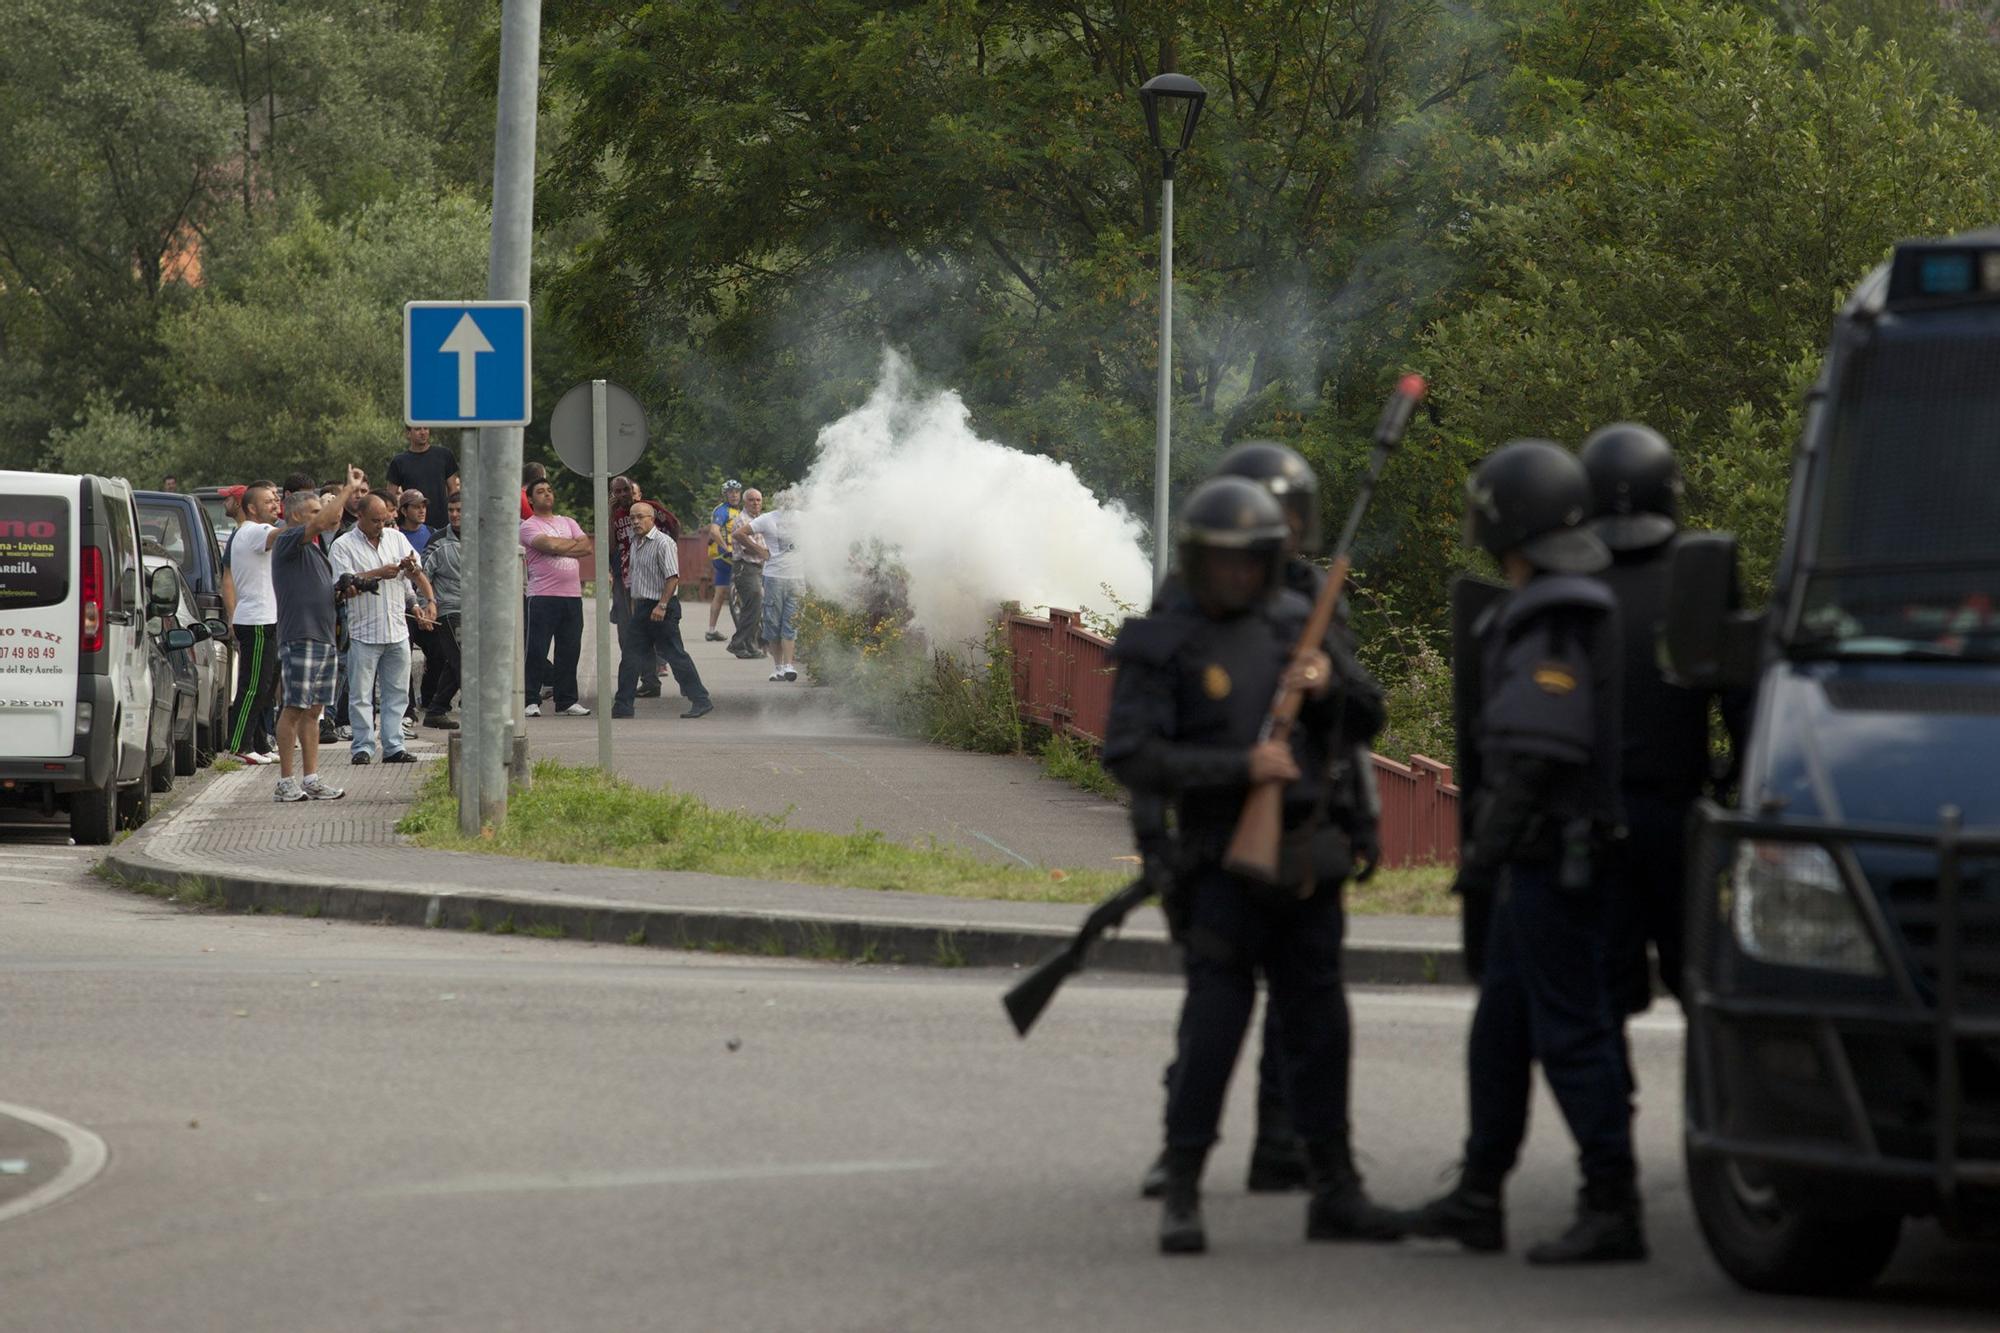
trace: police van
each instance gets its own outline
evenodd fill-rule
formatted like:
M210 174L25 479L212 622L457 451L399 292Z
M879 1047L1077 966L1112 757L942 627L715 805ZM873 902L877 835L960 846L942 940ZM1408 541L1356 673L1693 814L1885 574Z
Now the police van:
M1868 1287L1892 1259L1905 1217L1934 1215L1954 1237L2000 1238L2000 230L1899 245L1840 311L1795 454L1784 542L1767 607L1735 610L1735 545L1719 534L1686 537L1674 566L1664 644L1673 672L1690 685L1754 690L1754 713L1734 809L1703 808L1689 878L1686 1149L1691 1199L1708 1246L1729 1275L1753 1290L1842 1293Z
M143 585L139 530L131 485L120 479L0 471L0 805L66 812L77 843L108 844L121 823L137 824L150 809L151 777L164 755L171 774L171 713L162 721L158 701L171 702L172 684L154 678L165 671L164 653L194 642L187 630L170 631L155 643L148 629L150 589Z

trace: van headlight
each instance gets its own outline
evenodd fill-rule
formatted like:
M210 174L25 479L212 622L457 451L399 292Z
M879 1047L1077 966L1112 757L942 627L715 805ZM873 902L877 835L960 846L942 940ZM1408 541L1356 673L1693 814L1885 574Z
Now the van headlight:
M93 718L93 704L89 701L79 701L76 706L74 714L74 729L77 735L86 735L90 734Z
M1873 976L1883 975L1883 963L1832 855L1824 847L1809 843L1749 841L1739 847L1731 877L1731 915L1736 942L1747 955L1769 963Z

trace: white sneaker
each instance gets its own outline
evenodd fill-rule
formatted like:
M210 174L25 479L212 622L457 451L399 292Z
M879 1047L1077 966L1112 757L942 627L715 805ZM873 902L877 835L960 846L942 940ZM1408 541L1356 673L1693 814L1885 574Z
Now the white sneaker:
M789 682L795 682L798 678L798 674L794 668L788 665L783 671L783 678Z
M579 703L575 703L570 706L559 711L558 716L575 717L586 717L591 715L591 710Z
M315 800L338 800L345 796L344 789L332 787L316 777L302 784L299 789L303 797Z
M255 766L267 764L275 761L275 755L268 758L261 753L249 751L235 753L234 757L244 765Z
M417 725L413 719L406 715L401 724L402 734L406 737L415 737L418 733Z
M351 725L341 725L336 728L336 735L339 740L351 740L353 737L353 731Z
M297 802L309 799L307 794L293 778L286 777L279 780L274 791L273 800L277 802Z
M538 718L542 715L540 707L538 703L529 703L525 709L525 716Z
M773 671L768 678L769 681L776 682L781 682L786 679L785 672L781 669Z
M279 756L275 750L255 754L254 758L257 763L267 765L279 763Z

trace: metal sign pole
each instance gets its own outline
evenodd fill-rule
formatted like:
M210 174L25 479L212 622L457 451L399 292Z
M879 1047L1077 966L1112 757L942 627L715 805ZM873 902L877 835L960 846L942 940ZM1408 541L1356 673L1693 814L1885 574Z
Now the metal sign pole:
M475 577L489 595L481 606L485 632L480 635L479 692L472 714L472 769L480 789L481 821L498 825L505 821L508 793L510 687L522 658L517 488L522 472L524 431L511 426L483 428L480 433L481 523ZM494 157L493 211L487 295L491 300L525 300L529 298L539 61L541 0L503 0Z
M476 498L488 484L475 432L462 432L460 450L461 514L459 541L461 586L460 643L461 674L459 708L460 713L458 783L459 828L462 835L475 838L481 830L481 788L474 759L472 730L482 723L475 704L479 696L481 632L479 628L484 599L473 561L478 550L479 510Z
M591 381L592 448L593 452L592 473L595 519L594 563L598 760L599 768L609 775L613 768L612 741L612 675L609 606L611 524L609 510L607 461L608 443L607 381L600 378Z

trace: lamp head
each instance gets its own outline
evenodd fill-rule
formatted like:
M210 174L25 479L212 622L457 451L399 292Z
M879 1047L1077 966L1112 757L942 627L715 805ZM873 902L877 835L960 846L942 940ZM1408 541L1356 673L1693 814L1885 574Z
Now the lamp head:
M1139 91L1151 143L1170 160L1190 146L1206 96L1206 90L1193 78L1177 73L1162 73L1147 81ZM1163 109L1167 123L1164 138L1161 124Z

